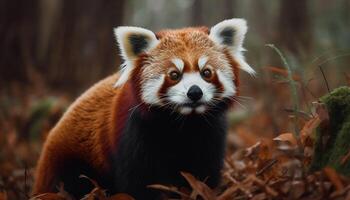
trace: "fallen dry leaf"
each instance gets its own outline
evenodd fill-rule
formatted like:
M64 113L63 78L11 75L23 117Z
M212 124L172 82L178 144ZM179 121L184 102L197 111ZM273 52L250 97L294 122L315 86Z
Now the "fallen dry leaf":
M350 160L350 149L349 152L342 158L340 163L343 165Z
M313 142L314 134L315 129L320 125L321 121L320 117L318 115L306 122L300 133L301 133L301 143L305 146L313 146Z
M325 104L323 103L317 102L313 102L313 104L315 107L315 111L318 116L319 117L321 121L329 121L329 113L327 108Z
M263 200L267 199L267 197L266 193L262 193L258 194L254 195L254 197L250 200Z
M281 67L278 67L269 66L262 68L268 71L272 72L276 74L281 75L286 78L288 78L288 71ZM292 78L293 78L294 81L300 81L300 79L301 79L299 75L293 74Z
M167 186L159 184L154 184L146 186L149 188L165 191L167 192L171 192L177 194L186 199L186 198L190 198L190 196L189 195L182 192L177 187L173 186Z
M294 133L284 133L282 134L281 134L273 139L273 141L284 141L289 143L294 146L297 145L297 141L293 134Z
M290 190L290 195L292 199L299 199L305 192L306 191L305 184L303 181L292 181L291 188L292 186L293 190Z
M85 195L81 200L93 200L97 199L102 200L106 200L107 198L105 191L105 190L102 189L98 187L97 187L93 189L90 193Z
M41 194L31 198L30 200L65 200L67 199L63 196L57 193L43 193L45 194Z
M0 200L7 200L7 196L6 192L0 192Z
M261 143L261 141L258 141L258 142L251 146L245 149L244 148L243 154L245 157L249 157L257 154L259 151Z
M264 167L263 167L258 171L256 173L257 177L258 176L262 174L268 169L270 168L278 162L278 160L276 159L271 159L273 160L269 160Z
M213 191L207 185L202 182L198 180L193 176L189 173L183 172L181 172L181 175L185 178L192 188L195 191L205 200L213 200L215 199L215 195Z
M82 200L93 200L97 199L102 200L106 200L107 198L105 190L101 188L100 187L96 181L84 175L80 175L79 178L84 178L90 181L94 186L93 190L88 194L86 194Z
M337 190L338 191L340 191L344 189L344 186L338 174L333 168L329 167L325 167L323 170L327 176L329 180L333 183Z
M58 192L56 193L46 193L35 196L30 199L31 200L74 200L74 198L68 193L64 190L64 184L62 183L61 182L58 188Z

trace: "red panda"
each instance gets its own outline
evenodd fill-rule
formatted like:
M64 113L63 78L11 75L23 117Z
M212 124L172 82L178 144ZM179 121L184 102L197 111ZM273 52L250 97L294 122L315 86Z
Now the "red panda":
M37 167L33 195L56 191L60 182L64 183L65 190L78 198L90 191L91 185L85 180L78 177L83 174L95 180L110 193L129 193L137 199L154 199L160 197L157 192L146 187L151 184L168 184L181 186L186 185L179 171L190 172L201 180L205 179L209 186L214 187L219 183L225 148L226 126L226 113L238 92L239 80L239 68L253 75L255 71L244 61L242 44L247 30L246 22L242 19L229 19L221 22L209 29L205 27L161 31L156 34L144 28L123 26L114 30L124 63L120 72L104 79L89 89L73 103L49 134L43 148Z

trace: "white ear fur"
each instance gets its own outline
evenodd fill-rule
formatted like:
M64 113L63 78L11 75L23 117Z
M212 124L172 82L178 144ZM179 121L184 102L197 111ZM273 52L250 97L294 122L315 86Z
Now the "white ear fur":
M155 35L152 31L143 28L137 27L125 26L121 26L119 27L114 29L114 33L121 51L122 56L126 61L129 60L134 60L140 53L145 52L149 50L157 45L159 41L157 39Z
M246 32L248 28L245 19L233 18L234 19L225 20L217 24L211 28L209 36L217 45L225 47L229 49L232 55L240 66L241 69L253 75L255 74L255 70L247 64L242 53L242 52L246 50L242 47Z
M121 26L114 29L114 34L117 40L118 45L120 49L121 55L125 62L123 63L121 71L121 75L115 85L117 87L123 84L128 80L129 76L133 69L135 60L141 53L146 52L155 47L159 42L155 35L152 31L143 28L137 27L125 26Z

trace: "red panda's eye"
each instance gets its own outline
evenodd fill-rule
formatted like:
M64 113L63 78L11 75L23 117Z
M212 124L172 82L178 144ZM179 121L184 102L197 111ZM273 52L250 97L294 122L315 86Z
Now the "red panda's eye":
M204 69L201 73L203 77L207 79L211 78L212 74L211 70L209 69Z
M174 81L178 81L179 80L181 76L179 72L175 71L173 71L169 73L169 75L170 79Z

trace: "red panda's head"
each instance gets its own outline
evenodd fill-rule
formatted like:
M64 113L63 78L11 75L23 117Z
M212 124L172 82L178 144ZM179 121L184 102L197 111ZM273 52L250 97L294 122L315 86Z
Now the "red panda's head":
M138 86L137 92L142 102L150 106L157 106L170 108L184 115L193 113L198 114L204 113L209 110L218 102L231 99L237 94L238 78L238 68L253 74L256 72L245 62L242 52L244 49L242 45L247 29L245 20L241 19L229 19L221 22L211 28L209 33L208 28L189 28L174 30L166 30L155 34L151 31L143 28L122 26L115 29L115 33L121 52L123 59L125 60L120 77L115 86L119 87L128 81L134 81Z

